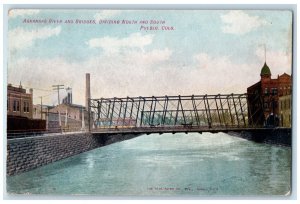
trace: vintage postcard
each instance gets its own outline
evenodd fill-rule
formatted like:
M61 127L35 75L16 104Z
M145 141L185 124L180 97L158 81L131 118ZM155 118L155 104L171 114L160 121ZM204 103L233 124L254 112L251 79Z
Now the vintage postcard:
M82 195L118 197L123 196L137 197L228 196L289 196L292 190L291 180L292 170L291 154L292 128L292 76L293 10L111 10L89 9L11 9L8 13L7 121L6 192L10 195Z

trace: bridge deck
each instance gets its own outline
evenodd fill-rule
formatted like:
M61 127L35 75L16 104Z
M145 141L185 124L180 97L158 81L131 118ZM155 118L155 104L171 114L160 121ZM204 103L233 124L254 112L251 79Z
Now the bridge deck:
M256 131L263 130L267 129L265 128L240 127L210 127L212 128L206 127L132 127L130 128L102 128L91 130L92 133L97 134L130 134L128 133L135 134L145 134L160 133L158 134L167 133L187 133L196 132L200 133L205 132L210 132L214 133L219 132L226 132L233 131L237 132L246 131Z

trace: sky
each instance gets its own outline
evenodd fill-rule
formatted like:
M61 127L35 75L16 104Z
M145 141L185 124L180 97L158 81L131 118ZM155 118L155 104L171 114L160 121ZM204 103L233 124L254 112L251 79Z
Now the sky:
M40 96L43 96L43 104L57 105L57 93L52 90L52 85L62 84L66 88L71 86L73 93L73 103L84 105L85 89L85 73L91 73L91 98L111 97L177 95L206 94L245 93L247 88L260 80L260 71L266 59L268 65L274 78L284 73L291 74L292 70L292 12L282 10L95 10L53 10L49 9L31 10L14 9L9 11L8 36L8 77L7 82L16 85L22 84L24 88L34 88L34 104L40 103ZM123 19L134 24L122 24ZM61 90L61 99L67 91ZM108 23L118 20L120 24ZM150 29L157 26L156 30Z

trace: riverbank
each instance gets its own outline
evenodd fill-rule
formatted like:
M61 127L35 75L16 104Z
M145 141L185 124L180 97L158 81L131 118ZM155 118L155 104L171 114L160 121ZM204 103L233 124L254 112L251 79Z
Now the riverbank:
M249 140L259 143L273 144L276 145L286 146L290 147L291 146L292 136L291 132L292 132L291 128L274 128L272 129L260 129L248 131L234 132L228 132L228 134L232 136L239 137Z
M130 139L139 136L134 134L128 134L122 135L123 134L108 135L94 135L90 133L86 132L82 132L78 133L71 133L53 134L23 138L13 139L9 139L7 142L7 160L6 164L7 175L11 176L31 170L75 155L117 142Z

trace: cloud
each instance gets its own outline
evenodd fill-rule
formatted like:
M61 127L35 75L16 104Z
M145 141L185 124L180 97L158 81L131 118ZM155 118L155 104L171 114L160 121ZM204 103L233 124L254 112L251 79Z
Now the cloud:
M227 56L214 57L206 53L199 53L194 56L195 62L194 68L191 75L198 76L198 84L202 86L206 91L206 92L211 94L226 93L245 93L247 87L258 81L260 71L258 71L260 64L256 63L249 64L243 63L237 63L233 61Z
M105 19L111 18L120 14L123 11L117 10L106 10L99 12L94 15L95 20L97 21Z
M264 63L264 50L260 47L255 53L259 59L250 63L239 63L235 62L226 56L214 57L206 53L199 53L194 56L195 64L193 69L190 74L192 76L198 76L196 82L195 78L191 77L190 81L205 89L209 93L213 93L217 94L218 92L227 93L242 93L246 92L246 88L260 80L260 73ZM267 55L267 63L271 70L272 78L277 78L277 75L280 75L284 73L291 74L291 54L279 51L269 51Z
M85 90L85 73L91 73L91 92L93 98L110 97L142 96L163 95L178 95L232 93L245 93L247 88L260 80L260 72L264 62L263 52L260 48L257 51L258 60L252 63L238 63L226 56L216 57L204 52L192 56L194 60L192 64L183 67L178 64L172 63L172 50L167 48L141 52L137 50L131 50L122 54L116 53L109 55L101 55L96 57L90 58L78 63L72 63L62 58L44 59L36 59L24 58L10 63L8 69L8 83L17 84L21 81L24 86L31 87L39 87L43 89L51 89L52 84L63 84L72 87L73 93L73 102L77 104L84 104ZM290 56L282 52L272 51L268 51L267 61L272 73L272 78L276 78L278 74L291 73ZM56 97L53 97L54 101L49 98L42 99L46 105L56 103ZM40 96L45 95L45 93L34 90L34 96ZM39 103L39 98L36 98L34 103Z
M221 19L224 24L222 28L223 33L228 33L233 34L242 35L252 31L262 26L267 24L267 20L262 19L258 16L251 16L246 13L243 11L234 10L236 11L231 11L224 15L221 15Z
M33 42L38 39L44 39L48 38L52 36L57 36L61 31L61 27L59 26L54 28L46 27L29 31L19 27L12 30L8 33L9 42L9 46L10 50L21 49L23 49L32 46Z
M95 38L91 39L86 43L92 48L102 48L105 52L110 53L115 53L120 51L121 49L126 48L126 49L131 48L138 48L142 50L146 46L151 44L153 40L154 35L150 34L146 35L142 35L141 33L134 33L129 36L124 38L108 37L110 36L108 36L100 38Z
M272 78L276 78L278 74L279 75L283 74L284 72L288 74L291 74L292 68L292 57L291 53L292 52L267 50L266 55L266 62L270 69L271 70ZM264 62L265 58L264 52L264 48L263 47L260 47L256 50L256 54L262 63Z
M8 13L10 18L15 18L19 16L27 16L34 15L40 13L40 10L36 9L10 9Z
M49 90L53 84L62 84L72 87L73 91L73 102L79 104L84 104L85 90L85 73L91 73L91 86L92 97L98 98L102 97L146 95L157 93L161 93L159 91L161 83L165 83L163 80L171 74L167 73L162 74L157 68L164 69L165 64L169 63L172 52L169 48L157 49L145 52L141 52L136 50L131 51L121 54L103 55L87 59L78 63L72 63L62 58L44 59L38 59L24 58L11 62L8 67L8 83L17 84L21 81L24 86L31 87L38 87ZM53 97L54 101L49 97L44 99L44 104L51 104L56 103L57 97ZM45 93L34 90L34 96L40 96L45 95ZM33 103L39 103L38 98ZM173 84L177 83L175 78ZM170 82L166 79L166 83Z

